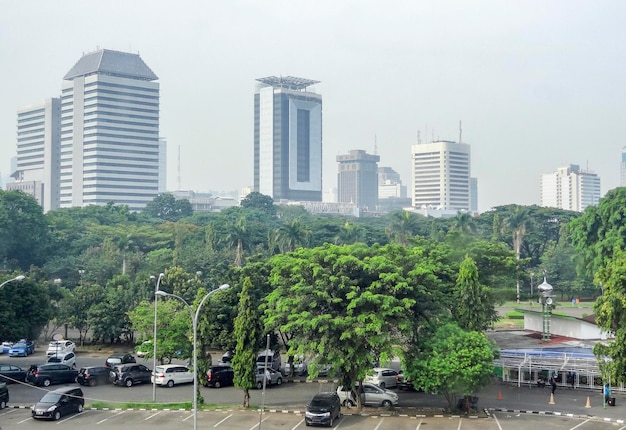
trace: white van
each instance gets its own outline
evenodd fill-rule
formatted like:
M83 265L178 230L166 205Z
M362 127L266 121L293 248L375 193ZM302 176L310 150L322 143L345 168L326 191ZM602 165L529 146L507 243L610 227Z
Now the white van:
M281 357L279 351L275 351L268 349L269 350L262 351L258 354L256 362L257 364L257 368L264 368L267 362L267 367L280 372L281 366Z

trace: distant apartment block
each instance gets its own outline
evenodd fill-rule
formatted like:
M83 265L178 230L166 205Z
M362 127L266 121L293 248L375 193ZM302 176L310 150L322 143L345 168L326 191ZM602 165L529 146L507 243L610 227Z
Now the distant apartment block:
M601 197L600 178L597 174L589 171L582 170L579 165L571 165L558 168L556 172L541 175L541 206L583 212L586 207L597 205Z
M288 76L284 77L270 77L256 79L259 83L254 96L254 191L270 196L276 201L322 201L322 96L307 89L318 81Z
M371 211L375 211L378 203L378 168L377 164L380 159L378 155L367 154L364 150L350 150L348 154L336 156L336 160L338 164L338 203L353 203L359 208Z
M412 205L415 209L427 208L457 211L472 211L472 182L470 164L470 148L468 144L449 141L435 141L428 143L421 143L412 145L412 163L411 167L412 179L411 195Z
M7 189L26 189L38 200L45 210L112 203L127 205L131 211L142 210L164 186L165 158L165 141L159 139L159 85L156 76L137 54L102 49L84 55L63 78L61 98L47 99L43 104L26 107L18 111L17 168L12 175L16 182L7 185Z

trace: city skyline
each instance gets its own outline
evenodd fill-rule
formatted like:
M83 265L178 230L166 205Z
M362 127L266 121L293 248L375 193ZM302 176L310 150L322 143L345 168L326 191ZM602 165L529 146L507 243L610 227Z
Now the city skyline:
M241 0L211 5L198 2L175 4L140 0L130 3L113 0L104 8L79 1L8 3L0 17L0 33L6 42L0 46L3 62L0 77L6 88L0 103L0 172L4 178L10 175L10 158L16 155L16 119L19 108L59 95L66 68L83 54L102 48L139 54L158 73L161 89L160 135L168 140L168 190L230 190L253 186L253 83L259 76L305 76L322 82L313 89L324 97L323 152L323 192L336 186L336 157L358 147L380 157L379 166L390 166L400 174L403 184L410 184L411 146L422 140L459 140L472 146L472 176L479 178L479 212L504 204L540 204L540 176L572 163L597 173L602 179L602 195L619 184L622 143L618 137L625 101L620 65L626 60L625 32L621 22L626 13L626 5L618 1L484 2L478 4L456 1L431 3L351 1L337 2L273 1L262 4ZM45 29L45 37L38 36L34 29Z

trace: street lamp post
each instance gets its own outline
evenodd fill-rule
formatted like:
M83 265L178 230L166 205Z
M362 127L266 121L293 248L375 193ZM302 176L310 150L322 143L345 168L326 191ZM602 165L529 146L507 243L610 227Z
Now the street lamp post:
M23 275L19 275L15 277L6 281L1 284L0 283L0 288L4 287L7 284L11 282L18 281L18 282L23 280L26 277Z
M192 320L193 342L193 391L193 429L197 430L197 413L198 391L197 359L197 325L200 311L203 304L210 296L218 291L229 289L229 284L223 284L217 288L208 292L202 299L199 304L194 315L192 307L188 304L186 300L177 295L158 290L154 294L166 297L168 296L173 297L181 301L188 309Z
M154 321L153 344L153 374L155 374L156 370L157 341L157 309L158 297L157 293L159 290L161 280L165 277L164 273L160 273L157 278L155 287L154 304ZM156 376L153 379L153 386L152 401L156 403ZM152 275L149 279L153 280L156 278Z

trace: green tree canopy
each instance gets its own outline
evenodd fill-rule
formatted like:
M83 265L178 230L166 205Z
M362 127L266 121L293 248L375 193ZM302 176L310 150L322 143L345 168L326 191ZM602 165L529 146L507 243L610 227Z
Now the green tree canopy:
M158 218L162 220L175 222L183 218L191 216L193 213L193 208L188 199L181 199L177 200L172 194L164 193L157 196L150 202L146 206L142 212L142 215L153 218Z

